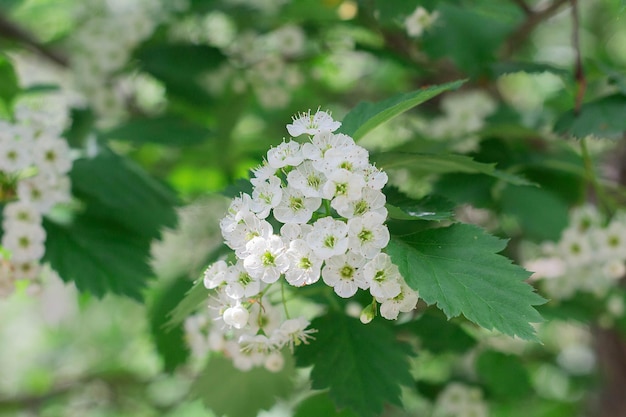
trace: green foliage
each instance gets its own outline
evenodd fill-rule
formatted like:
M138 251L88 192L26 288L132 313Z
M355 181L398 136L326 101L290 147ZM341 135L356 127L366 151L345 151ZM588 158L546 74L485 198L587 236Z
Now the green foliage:
M534 293L531 286L523 282L530 275L520 267L512 264L510 260L497 254L505 248L506 241L488 235L474 225L456 224L449 227L427 230L401 239L393 238L388 247L388 252L399 268L409 286L419 291L420 297L429 304L437 304L449 318L463 314L466 318L487 329L495 329L509 335L536 341L535 331L529 323L542 322L541 317L532 306L541 304L545 301L538 295Z
M187 119L172 115L164 115L153 118L140 118L132 119L119 126L101 133L101 138L106 139L115 139L137 144L148 143L155 143L164 145L177 146L195 145L200 144L210 137L211 133L208 129L194 124Z
M520 400L532 393L532 388L529 375L524 365L517 356L494 351L484 351L478 358L476 363L477 371L481 379L488 389L490 394L496 397L506 400Z
M412 199L390 189L386 194L388 203L387 206L389 219L406 220L427 220L434 221L449 220L453 218L455 205L449 200L441 196L435 195L430 195L418 200Z
M171 373L176 367L184 363L189 356L189 349L186 344L183 327L181 323L170 329L164 324L168 321L170 312L175 308L180 299L190 290L192 283L185 277L180 277L164 288L160 289L153 297L149 306L148 313L151 333L160 356L163 360L164 370Z
M448 351L453 352L463 353L476 346L476 338L467 333L461 326L447 319L440 313L436 313L429 310L417 319L400 325L399 328L406 331L419 338L419 347L434 353L439 353Z
M231 360L218 356L212 356L207 365L192 387L192 393L200 398L204 404L220 416L233 417L256 417L260 410L268 409L274 404L277 398L284 398L293 391L294 368L290 356L286 355L284 369L277 373L273 373L263 368L255 368L247 372L244 372L234 368Z
M11 105L13 100L20 93L20 86L13 66L8 58L2 54L0 54L0 98L7 106Z
M303 367L314 365L311 373L312 389L329 389L329 396L338 408L348 407L361 417L372 417L380 414L385 403L400 404L400 385L412 385L412 379L408 370L408 355L410 351L407 346L395 340L394 332L377 320L367 325L361 324L359 320L347 316L342 312L333 311L312 321L311 327L318 330L313 341L309 344L299 346L296 350L296 364Z
M317 417L321 416L328 417L356 417L356 415L348 409L337 410L327 392L321 392L311 396L298 404L293 417Z
M567 71L549 64L536 62L512 62L497 62L492 65L492 70L495 76L499 76L512 73L522 72L530 74L546 72L565 77L571 74Z
M399 94L378 103L361 102L350 111L345 117L339 132L352 136L356 140L360 139L373 129L385 122L430 99L446 91L453 90L458 88L466 81L460 80L440 85L427 87L412 92Z
M626 112L626 95L618 93L608 96L583 104L578 115L573 109L565 113L557 120L555 127L555 131L565 134L571 135L578 138L583 138L589 135L593 135L599 137L612 137L626 131L626 118L623 116Z
M185 294L179 303L171 311L169 319L165 325L166 329L170 330L181 324L186 318L200 308L200 305L207 302L209 291L204 285L203 280L199 279L194 284Z

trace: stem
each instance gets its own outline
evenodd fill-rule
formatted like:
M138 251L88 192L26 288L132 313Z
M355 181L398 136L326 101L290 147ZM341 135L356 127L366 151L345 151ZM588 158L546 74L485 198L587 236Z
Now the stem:
M587 83L582 63L581 51L579 37L579 25L578 2L577 0L570 0L571 4L572 20L573 24L572 35L572 44L576 53L574 73L577 86L577 90L574 108L574 112L577 116L579 114L586 89Z
M331 216L331 212L330 201L325 199L323 199L323 201L325 212L327 216Z
M593 191L597 200L598 206L605 211L605 213L609 219L615 208L611 200L600 183L595 173L593 161L590 153L588 149L586 137L580 140L582 157L585 170L585 178L588 185Z
M286 319L290 319L290 316L287 307L285 291L285 282L283 281L281 281L281 297Z

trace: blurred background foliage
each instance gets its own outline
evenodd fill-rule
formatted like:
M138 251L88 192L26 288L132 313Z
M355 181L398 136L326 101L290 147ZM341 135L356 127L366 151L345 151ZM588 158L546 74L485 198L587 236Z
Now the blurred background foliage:
M208 262L222 250L218 222L228 204L221 192L232 196L249 169L261 163L266 150L287 136L284 127L294 114L321 106L339 120L360 101L380 101L395 94L466 78L460 91L446 93L372 131L359 142L374 154L381 151L464 154L479 162L496 163L500 173L528 180L519 184L480 173L405 165L389 170L392 186L417 199L434 192L445 198L461 220L479 224L499 236L512 239L507 254L521 261L527 247L560 237L572 207L592 200L611 214L624 203L623 133L626 128L626 4L618 0L423 0L0 0L0 116L10 120L15 103L32 103L68 114L65 137L80 154L71 173L73 195L86 207L71 226L47 223L46 258L65 283L49 268L35 296L25 287L0 303L0 416L212 416L201 400L230 417L262 415L351 416L351 411L336 411L325 392L310 396L305 374L294 374L278 403L233 392L214 399L211 373L199 377L204 361L192 354L182 323L167 331L163 326ZM420 338L420 350L411 367L416 389L403 391L403 408L387 406L384 416L437 415L439 397L451 381L478 387L493 416L626 416L624 401L606 385L621 389L626 374L602 376L603 362L624 360L623 294L618 287L590 301L585 295L541 309L548 321L538 329L542 345L513 340L444 318L431 311L407 330ZM419 5L431 14L418 34L410 32L409 18ZM594 167L585 166L579 140L594 136L587 144ZM589 168L598 174L608 198L603 198L591 182ZM390 230L406 230L406 222L389 221ZM236 401L244 403L241 409L228 408ZM84 157L98 148L95 158Z

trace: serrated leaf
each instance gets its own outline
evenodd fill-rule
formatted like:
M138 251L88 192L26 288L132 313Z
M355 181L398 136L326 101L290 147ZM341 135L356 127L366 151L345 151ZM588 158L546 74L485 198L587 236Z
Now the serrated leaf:
M626 130L626 95L622 94L615 94L586 103L582 105L579 114L575 114L574 109L563 114L557 121L554 130L559 133L571 135L578 138L582 138L590 135L594 135L600 137L611 137L620 134Z
M541 304L546 301L534 292L531 286L523 282L531 274L497 253L505 249L506 241L487 234L476 226L464 224L456 224L445 228L432 229L417 233L402 240L392 238L387 249L392 259L398 266L408 285L420 292L420 297L429 304L436 304L450 318L462 314L471 321L489 330L494 329L506 334L529 340L536 340L535 332L530 323L542 322L542 318L532 306Z
M94 158L84 158L75 161L70 175L74 195L86 203L86 212L93 217L114 221L124 226L134 233L147 238L159 238L162 227L174 227L177 222L175 207L177 200L172 192L152 178L132 161L107 150L104 150Z
M209 291L204 285L203 280L199 278L186 293L180 302L171 311L169 319L164 326L166 330L171 329L182 323L185 319L197 310L202 304L207 302Z
M287 355L285 359L285 365L282 371L273 373L261 367L254 368L250 371L244 372L234 368L231 360L218 356L212 356L207 365L192 387L192 394L201 399L203 403L219 416L234 417L256 417L259 411L268 409L276 403L277 398L285 398L293 391L294 370L291 356Z
M409 370L408 357L409 351L407 345L397 341L394 334L386 325L376 321L364 326L358 319L346 316L343 312L331 312L312 321L310 327L318 330L313 341L307 345L300 345L296 350L296 364L303 367L313 365L311 376L313 389L322 389L329 388L329 395L338 409L346 407L362 417L374 417L382 412L385 403L400 404L401 385L409 385L413 383Z
M188 292L192 284L186 277L180 277L156 293L152 301L148 310L149 321L151 334L160 357L163 359L164 370L169 373L186 361L189 355L189 349L186 344L184 338L184 331L180 323L176 326L172 328L166 328L164 324L168 318L170 312Z
M530 378L526 369L522 363L519 357L495 351L486 351L481 353L476 362L476 369L481 379L487 387L490 394L496 397L508 400L519 400L530 394L532 390Z
M533 185L529 181L521 177L495 169L495 163L484 163L478 162L467 156L454 154L438 154L394 152L386 152L377 154L371 156L371 160L380 168L384 170L399 168L408 168L414 173L423 175L452 173L485 174L515 185Z
M196 125L185 119L172 115L164 115L152 118L140 118L132 119L119 126L113 128L104 132L100 136L104 139L115 139L139 144L148 143L155 143L164 145L181 146L199 144L205 141L212 134L209 130L201 126Z
M65 281L73 281L80 291L89 291L100 298L108 292L125 295L138 300L142 299L142 292L151 276L151 270L147 262L150 252L150 240L136 235L117 223L80 215L70 225L61 225L48 221L43 221L46 232L46 250L44 258Z
M436 195L430 195L418 200L413 199L399 192L395 189L386 189L385 193L387 200L388 217L392 219L401 220L428 220L433 221L448 220L454 218L454 212L455 204L444 197Z
M428 350L434 353L439 353L447 351L462 353L470 349L476 345L476 339L465 331L461 326L448 320L440 313L427 312L417 319L410 321L399 326L400 329L408 331L412 334L419 337L420 341L420 348Z
M322 392L309 397L300 403L297 406L293 417L356 417L356 415L348 409L338 410L337 409L329 397L327 392Z
M378 126L387 121L428 100L446 91L459 88L466 80L461 80L435 86L426 87L412 92L399 94L380 102L375 103L365 102L361 102L345 116L339 131L353 137L356 141Z

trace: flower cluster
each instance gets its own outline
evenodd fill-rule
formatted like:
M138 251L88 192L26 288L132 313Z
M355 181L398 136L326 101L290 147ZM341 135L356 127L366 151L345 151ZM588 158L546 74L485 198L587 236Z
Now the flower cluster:
M438 395L432 415L434 417L487 417L489 413L487 405L484 400L480 389L475 387L468 386L461 383L454 382L447 385L445 389Z
M67 143L60 136L63 127L51 121L46 112L33 110L18 106L15 111L16 123L0 122L0 202L5 202L2 213L2 246L9 254L0 254L0 295L6 295L13 291L15 279L33 279L38 276L40 268L39 260L43 257L46 234L42 224L42 216L48 213L56 204L70 201L70 182L67 174L71 168L72 164Z
M404 25L407 33L410 37L417 38L421 37L424 32L431 28L438 17L438 12L436 11L431 13L419 5L411 15L407 16L404 21Z
M296 287L311 285L321 280L341 298L353 297L359 289L369 291L375 302L364 310L362 321L369 322L376 313L375 305L380 304L380 314L387 319L396 319L400 312L408 312L416 307L418 294L407 285L388 255L381 250L387 246L390 236L385 224L387 213L385 206L386 199L381 190L387 181L387 174L369 163L369 153L346 134L333 134L341 125L326 112L318 110L314 115L309 112L299 115L286 127L292 137L307 136L303 144L292 139L268 150L266 162L253 170L252 193L234 198L220 225L225 242L235 253L234 262L217 261L206 270L204 281L206 287L214 290L214 318L223 322L223 328L234 332L242 352L264 353L265 360L286 345L293 346L310 338L309 322L303 318L276 321L271 303L272 285L278 282Z
M559 243L547 242L542 245L540 256L526 262L524 266L529 270L534 272L533 278L541 280L542 287L549 297L557 299L565 299L570 297L577 291L590 292L600 297L605 296L608 292L626 272L626 213L622 212L616 214L608 224L600 213L593 206L584 206L572 212L569 226L563 231Z

